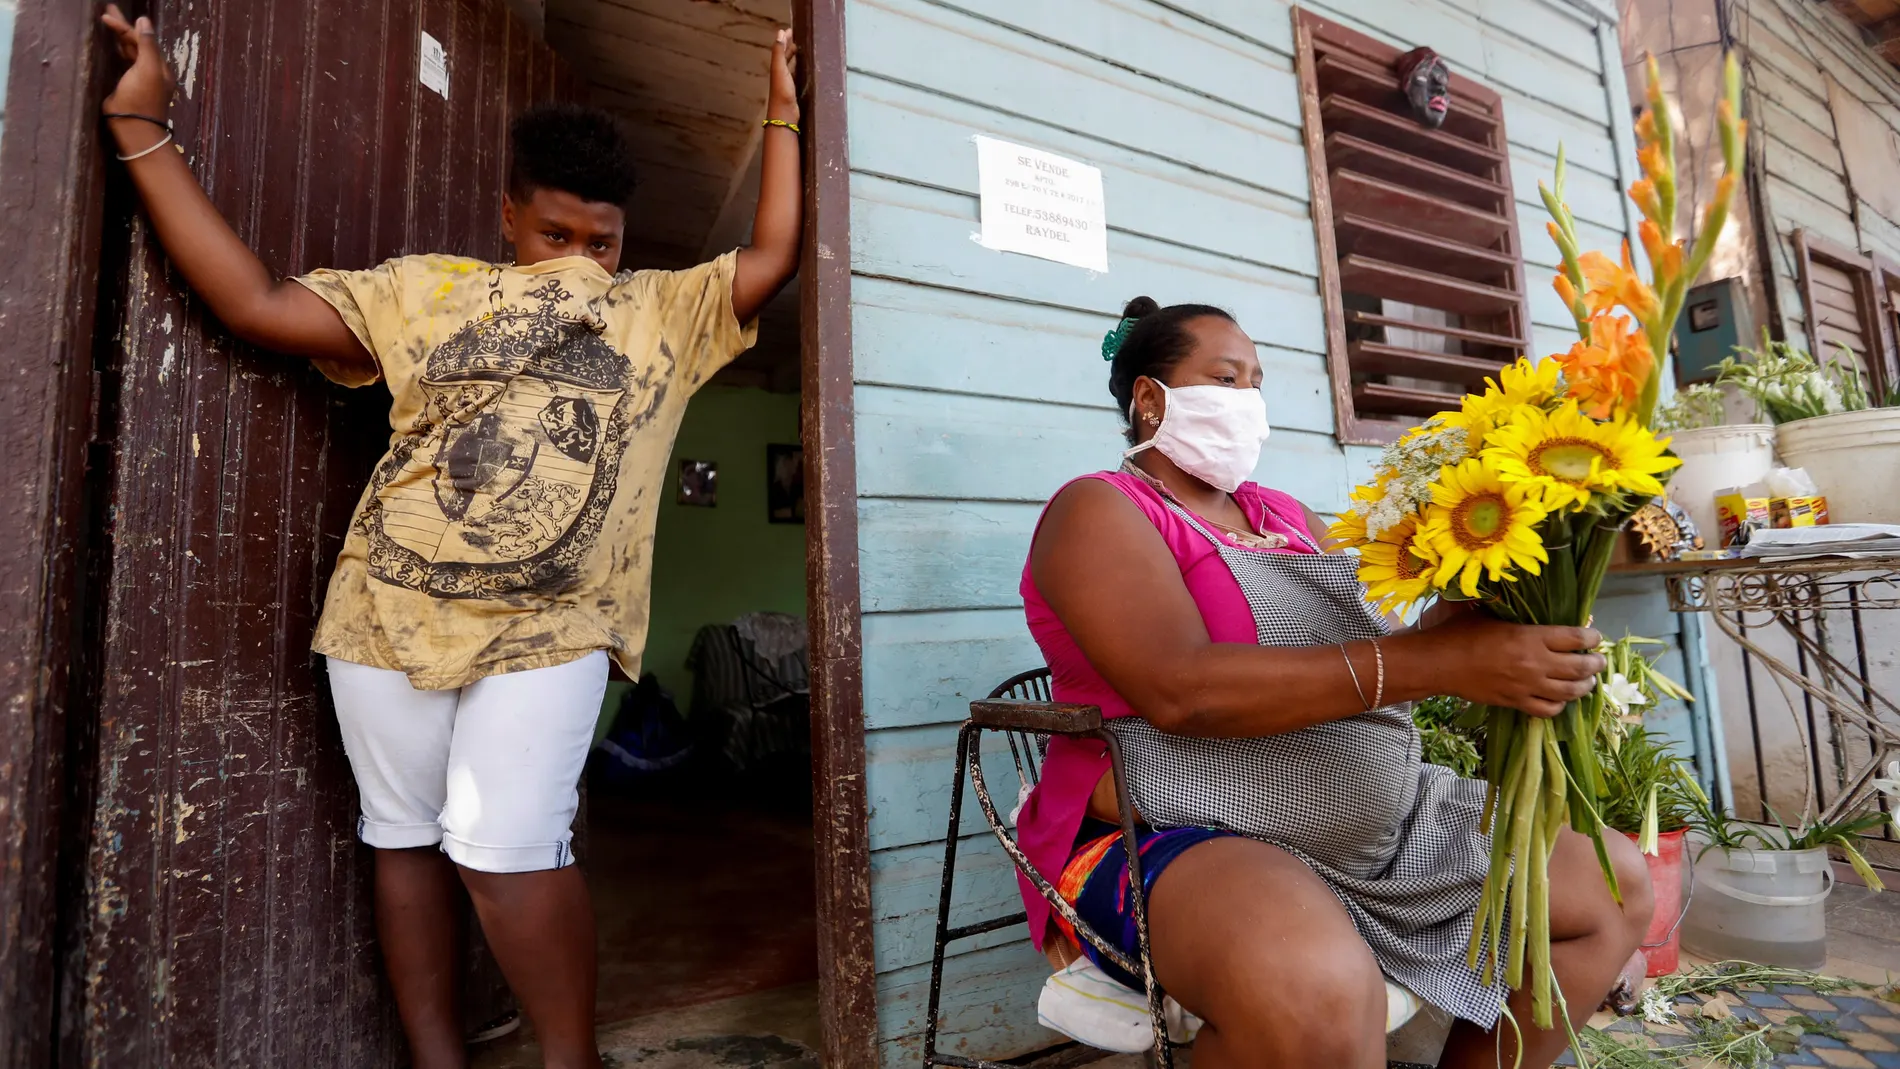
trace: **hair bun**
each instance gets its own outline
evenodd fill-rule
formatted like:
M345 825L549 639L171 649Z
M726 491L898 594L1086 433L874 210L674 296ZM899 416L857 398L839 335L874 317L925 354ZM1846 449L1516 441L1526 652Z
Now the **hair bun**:
M1138 296L1127 303L1122 313L1122 319L1138 319L1160 310L1160 305L1153 298L1146 296Z

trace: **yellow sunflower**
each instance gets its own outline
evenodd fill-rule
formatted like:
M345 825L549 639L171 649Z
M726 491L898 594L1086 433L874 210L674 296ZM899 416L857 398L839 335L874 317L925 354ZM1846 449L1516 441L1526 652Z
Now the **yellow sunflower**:
M1523 405L1542 406L1550 402L1557 392L1561 367L1556 360L1542 359L1535 362L1521 356L1516 362L1503 368L1496 378L1487 378L1485 390L1480 394L1468 394L1463 397L1461 413L1446 414L1447 420L1467 430L1475 454L1486 436L1505 421L1516 408Z
M1583 414L1574 400L1549 413L1528 406L1493 433L1484 457L1494 464L1503 481L1528 487L1548 511L1587 507L1594 494L1624 492L1647 498L1662 495L1664 487L1657 476L1681 464L1678 459L1665 453L1666 444L1629 417L1601 423Z
M1427 508L1418 541L1438 560L1433 582L1440 588L1449 588L1455 579L1465 597L1476 597L1480 577L1515 582L1514 570L1536 575L1548 558L1535 527L1548 514L1523 483L1504 483L1493 463L1475 457L1445 471L1432 487L1432 504Z
M1412 516L1382 533L1379 539L1363 544L1360 551L1359 579L1367 586L1367 598L1385 612L1402 612L1434 591L1433 576L1435 563L1428 548L1417 543L1418 517Z
M1363 546L1369 541L1366 517L1348 509L1327 529L1327 538L1337 544L1347 546Z

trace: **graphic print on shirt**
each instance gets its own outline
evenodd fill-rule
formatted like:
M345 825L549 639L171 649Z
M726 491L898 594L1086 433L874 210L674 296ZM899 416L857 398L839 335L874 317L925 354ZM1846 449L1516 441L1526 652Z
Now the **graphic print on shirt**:
M663 341L659 349L666 366L633 374L629 360L601 338L604 321L554 278L525 295L539 303L525 308L506 305L494 290L491 311L465 325L430 352L419 383L425 398L421 414L376 470L359 526L368 543L368 570L375 579L444 598L490 598L522 593L555 594L575 583L595 545L617 488L620 463L630 430L645 423L662 402L673 356Z

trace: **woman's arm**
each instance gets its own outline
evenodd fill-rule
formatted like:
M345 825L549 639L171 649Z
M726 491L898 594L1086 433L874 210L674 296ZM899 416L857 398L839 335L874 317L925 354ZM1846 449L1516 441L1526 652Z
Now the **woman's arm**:
M1378 670L1370 642L1302 648L1213 643L1164 541L1147 518L1113 486L1095 479L1070 485L1052 504L1031 552L1032 580L1089 660L1109 684L1155 726L1175 734L1211 737L1258 737L1349 717L1366 711L1344 659L1349 653L1370 698ZM1473 613L1437 628L1380 640L1386 668L1385 701L1391 703L1446 693L1543 716L1555 716L1567 701L1587 695L1603 660L1591 652L1600 639L1588 629L1512 625Z
M172 263L216 316L237 337L270 350L373 372L377 364L329 303L302 286L275 278L217 211L180 154L162 143L170 135L154 121L167 118L172 81L148 17L129 24L116 5L109 5L101 21L116 37L119 53L131 64L104 105L104 113L147 117L110 119L110 128L121 156L138 156L125 164L154 230Z

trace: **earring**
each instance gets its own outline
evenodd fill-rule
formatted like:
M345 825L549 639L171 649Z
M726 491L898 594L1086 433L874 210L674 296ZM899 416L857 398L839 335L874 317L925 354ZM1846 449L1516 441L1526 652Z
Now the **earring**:
M1150 426L1158 426L1161 421L1154 413L1144 413L1143 420Z

